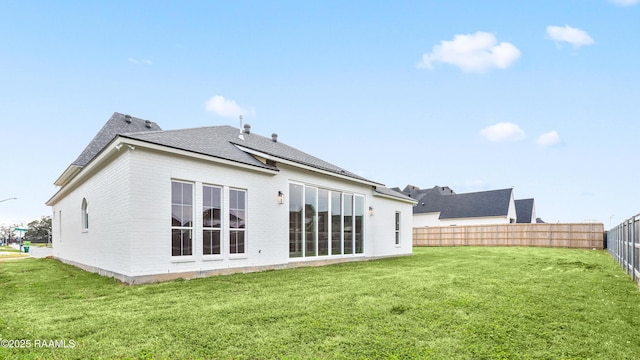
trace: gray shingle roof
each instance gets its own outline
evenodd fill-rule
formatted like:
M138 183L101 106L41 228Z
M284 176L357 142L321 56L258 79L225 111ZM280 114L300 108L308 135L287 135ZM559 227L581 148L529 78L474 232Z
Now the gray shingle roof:
M208 127L135 133L131 134L124 134L120 136L206 155L249 165L276 170L275 166L262 163L249 153L240 149L239 146L285 160L352 178L369 182L373 182L363 177L289 146L279 141L275 142L270 138L255 134L240 133L239 129L231 126L214 126Z
M525 199L515 200L515 205L517 217L517 223L532 223L532 217L534 202L534 198L529 199Z
M229 126L217 126L172 130L162 130L156 123L116 112L112 116L75 161L71 165L84 167L117 136L146 142L205 155L266 169L277 170L275 165L262 162L248 152L239 148L239 146L280 159L351 178L375 184L379 184L370 180L282 143L253 133L248 134L243 132L241 138L239 129Z
M438 192L433 191L428 193L420 199L418 204L414 208L414 214L436 212L440 212L440 219L468 218L492 216L504 216L508 215L512 189L497 190L469 193L443 195Z
M376 186L375 190L373 190L377 193L388 196L394 197L405 200L413 202L417 201L416 200L406 195L400 191L395 189L398 189L396 188L390 188L392 189L382 186Z
M125 133L161 130L161 128L154 122L114 112L114 113L92 140L75 161L70 165L84 166L90 162L98 153L118 135Z
M217 126L215 127L205 127L185 129L121 134L122 137L139 140L150 143L210 156L218 158L255 166L261 168L276 169L275 167L264 164L246 152L240 151L237 147L230 143L230 140L239 136L239 129L228 126Z

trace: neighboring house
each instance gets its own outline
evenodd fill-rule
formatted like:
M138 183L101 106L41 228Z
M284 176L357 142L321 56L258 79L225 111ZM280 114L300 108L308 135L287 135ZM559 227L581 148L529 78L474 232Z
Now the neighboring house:
M188 278L235 272L241 272L406 255L412 254L412 209L414 199L279 142L276 133L269 138L251 133L247 124L243 131L228 125L164 131L155 123L115 112L88 146L54 183L60 188L47 203L53 210L53 256L67 263L130 283L140 283L184 277Z
M457 194L451 188L438 186L428 189L422 189L409 184L402 192L406 195L419 201L413 209L413 219L414 227L435 226L471 225L484 224L501 224L516 223L517 217L513 189L506 189Z
M537 221L534 201L533 197L529 199L525 199L515 200L516 211L517 215L517 223L536 223Z

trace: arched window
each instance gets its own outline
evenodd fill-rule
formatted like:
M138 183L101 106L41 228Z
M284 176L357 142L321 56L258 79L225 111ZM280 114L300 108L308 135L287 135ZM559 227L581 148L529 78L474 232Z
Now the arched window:
M82 205L82 229L86 231L89 227L89 218L88 207L87 203L86 198L83 198Z

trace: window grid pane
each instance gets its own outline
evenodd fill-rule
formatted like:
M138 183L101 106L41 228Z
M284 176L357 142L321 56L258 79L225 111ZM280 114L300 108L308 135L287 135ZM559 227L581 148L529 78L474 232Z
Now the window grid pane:
M302 242L303 224L303 206L304 208L303 199L303 185L291 184L289 186L289 249L290 257L301 257L303 244Z
M192 232L193 228L193 184L173 181L171 185L172 192L171 195L172 202L171 206L172 218L172 256L188 256L193 254Z
M359 254L363 253L364 239L364 228L363 230L364 222L364 197L360 196L355 196L355 216L354 223L355 230L354 234L355 240L355 253Z
M323 189L319 189L318 192L318 256L329 255L329 233L330 229L329 216L329 191Z
M353 195L348 194L344 194L344 200L343 204L344 208L343 219L344 224L343 249L344 250L343 254L353 254L353 236L354 232L353 225Z
M398 245L400 244L400 212L396 212L395 215L395 244Z
M245 236L246 226L246 190L231 189L229 192L229 198L230 202L229 215L230 226L229 235L230 240L229 247L229 252L232 254L244 254L246 242Z
M316 228L317 224L316 204L317 192L317 188L307 187L305 189L305 236L306 240L305 247L305 257L316 256L317 236L317 232Z
M203 185L203 207L202 211L203 231L203 255L221 255L221 221L222 189L219 187Z

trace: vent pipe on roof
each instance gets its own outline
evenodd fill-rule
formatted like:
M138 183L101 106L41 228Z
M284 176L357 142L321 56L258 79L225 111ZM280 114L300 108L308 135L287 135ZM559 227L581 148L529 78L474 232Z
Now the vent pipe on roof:
M249 124L245 124L244 127L244 133L246 134L250 134L251 130L251 126Z
M131 124L132 120L130 115L125 115L125 119L126 123Z
M272 140L273 142L277 142L278 140L278 134L276 133L272 133Z
M146 128L149 128L150 130L151 126L151 121L149 120L145 120L145 124Z
M242 125L243 117L244 116L240 115L239 116L240 125L238 138L242 140L244 140L243 132L242 129Z

